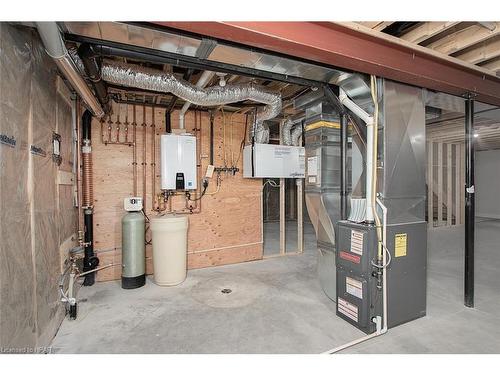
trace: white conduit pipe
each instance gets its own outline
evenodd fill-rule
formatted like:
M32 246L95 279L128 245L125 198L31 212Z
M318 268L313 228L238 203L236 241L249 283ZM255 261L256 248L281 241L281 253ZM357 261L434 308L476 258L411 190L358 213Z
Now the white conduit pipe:
M196 87L203 88L208 84L214 75L215 73L211 71L204 71L200 77L196 84ZM185 118L185 114L189 108L191 104L191 102L185 102L185 103L179 113L179 128L181 129L185 129L184 118Z
M344 91L340 87L339 96L340 102L362 120L366 124L367 130L366 155L366 169L365 173L366 199L366 208L367 206L365 217L366 222L370 223L374 223L374 213L375 205L373 201L373 185L372 176L374 165L373 154L374 132L373 128L374 126L374 119L366 112L350 99L348 97Z
M47 53L54 61L60 70L78 94L96 117L101 118L105 114L99 102L90 89L80 74L74 62L71 58L67 50L56 22L36 22L37 28Z

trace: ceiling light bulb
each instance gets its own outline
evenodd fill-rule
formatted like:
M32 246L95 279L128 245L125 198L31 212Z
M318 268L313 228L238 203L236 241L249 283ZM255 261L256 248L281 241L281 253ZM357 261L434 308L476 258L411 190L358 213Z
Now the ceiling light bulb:
M474 138L478 138L479 136L479 134L478 133L474 133L473 137L474 135Z

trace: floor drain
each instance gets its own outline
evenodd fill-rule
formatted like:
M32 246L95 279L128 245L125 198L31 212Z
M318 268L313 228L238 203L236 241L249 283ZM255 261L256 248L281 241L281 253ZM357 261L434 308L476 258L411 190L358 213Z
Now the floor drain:
M226 294L228 294L232 292L232 290L228 288L225 288L221 290L221 293Z

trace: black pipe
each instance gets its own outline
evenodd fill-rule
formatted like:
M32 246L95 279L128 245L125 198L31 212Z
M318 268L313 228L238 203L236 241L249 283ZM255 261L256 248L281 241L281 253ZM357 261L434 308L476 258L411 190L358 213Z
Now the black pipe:
M258 70L241 66L233 65L210 60L200 60L199 58L162 51L152 51L146 48L137 46L125 45L115 42L101 40L70 34L66 35L67 40L84 43L92 43L94 46L94 50L102 56L113 56L122 57L154 63L168 64L170 65L199 70L210 70L223 73L242 75L250 77L260 78L295 84L303 86L320 87L325 83L317 81L289 75Z
M348 146L347 142L348 118L346 113L340 115L340 162L341 166L340 173L340 195L341 217L342 221L347 219L347 158L347 150Z
M91 140L91 128L92 114L89 110L85 110L82 116L82 141L85 140Z
M212 111L210 114L210 165L214 165L214 115Z
M475 204L474 159L474 100L469 94L465 102L465 168L465 256L464 279L464 304L468 307L474 307L474 250L475 228Z
M93 248L93 207L84 207L84 249L83 272L86 272L96 268L99 264L99 260L95 255ZM90 111L86 110L82 116L82 145L87 148L91 143L91 129L92 115ZM92 286L95 282L95 272L86 275L83 284L85 286ZM87 176L86 179L90 177Z
M86 73L88 77L91 81L95 92L98 99L101 104L105 113L109 114L111 109L109 96L108 93L106 83L101 79L100 68L97 62L99 55L94 49L92 45L86 43L82 43L78 49L78 53L82 60Z
M171 125L171 111L169 111L168 108L165 112L165 128L166 133L171 133L172 130Z

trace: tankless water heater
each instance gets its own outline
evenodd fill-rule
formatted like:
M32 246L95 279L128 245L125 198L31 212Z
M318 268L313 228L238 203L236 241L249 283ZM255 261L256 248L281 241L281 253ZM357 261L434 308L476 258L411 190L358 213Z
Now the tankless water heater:
M193 190L197 189L197 176L196 137L191 135L184 135L166 134L161 136L161 190Z

